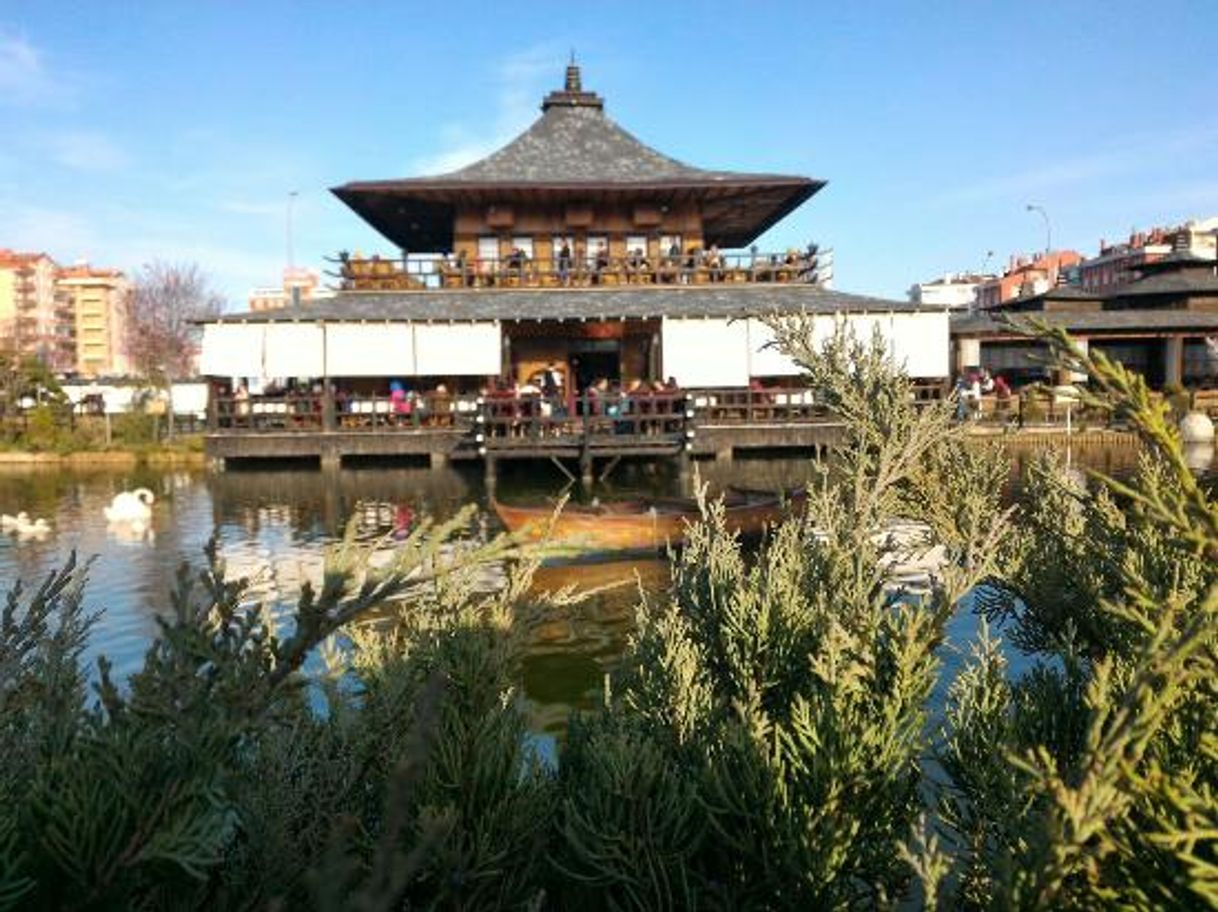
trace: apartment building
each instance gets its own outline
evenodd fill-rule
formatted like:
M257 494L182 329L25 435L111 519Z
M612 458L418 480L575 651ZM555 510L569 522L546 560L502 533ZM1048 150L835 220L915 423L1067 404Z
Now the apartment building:
M281 285L254 288L250 293L248 299L249 311L254 312L266 311L333 297L334 293L321 285L320 275L315 271L301 267L289 267L284 269Z
M130 281L119 270L95 268L84 262L59 270L58 285L72 301L75 331L75 371L84 377L102 377L123 376L132 372L126 344L132 292Z
M58 267L49 255L39 252L20 252L0 248L0 350L13 354L39 357L52 371L65 372L73 370L76 358L75 317L72 301L66 290L59 287L57 281Z
M984 310L1005 305L1023 298L1030 298L1044 293L1066 280L1082 261L1082 256L1074 250L1053 250L1027 257L1012 257L1008 266L1001 276L995 277L978 285L976 291L977 308Z
M997 278L989 274L949 273L940 278L912 285L908 292L911 302L930 307L940 307L955 311L967 311L975 308L978 287Z

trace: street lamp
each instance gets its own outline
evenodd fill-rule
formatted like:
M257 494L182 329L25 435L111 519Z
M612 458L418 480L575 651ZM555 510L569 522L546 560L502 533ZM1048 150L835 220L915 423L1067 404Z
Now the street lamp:
M1045 251L1047 255L1052 250L1051 237L1051 226L1049 217L1046 210L1042 206L1035 204L1026 204L1026 210L1030 212L1034 211L1039 212L1045 223L1046 237L1046 246Z
M293 223L293 210L295 201L299 192L294 190L289 192L287 204L286 223L286 236L287 258L289 270L294 267Z

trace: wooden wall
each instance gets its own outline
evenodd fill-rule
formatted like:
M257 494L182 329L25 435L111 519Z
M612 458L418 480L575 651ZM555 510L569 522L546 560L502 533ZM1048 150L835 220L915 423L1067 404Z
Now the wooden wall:
M534 238L534 258L547 261L555 258L557 251L552 249L551 237L567 235L575 237L574 261L581 262L589 254L586 237L608 236L611 258L624 258L627 254L625 242L627 236L642 235L648 238L647 256L653 260L667 253L659 249L660 236L680 234L684 251L703 244L701 210L693 204L661 209L631 203L618 205L598 204L529 207L525 203L459 208L454 223L455 253L464 252L470 263L477 259L479 237L498 236L500 257L505 258L511 253L513 237L528 236Z

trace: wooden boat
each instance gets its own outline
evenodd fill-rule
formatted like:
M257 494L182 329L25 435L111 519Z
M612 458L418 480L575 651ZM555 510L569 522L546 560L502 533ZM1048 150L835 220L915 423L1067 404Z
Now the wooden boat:
M616 501L589 505L567 504L555 519L553 506L521 506L504 504L492 498L492 507L510 532L522 532L529 538L540 540L548 536L556 544L594 551L654 551L684 543L688 524L701 517L697 501L691 498L663 498ZM726 525L729 529L745 536L758 534L781 519L790 505L803 505L804 491L794 491L786 495L729 488L724 497Z

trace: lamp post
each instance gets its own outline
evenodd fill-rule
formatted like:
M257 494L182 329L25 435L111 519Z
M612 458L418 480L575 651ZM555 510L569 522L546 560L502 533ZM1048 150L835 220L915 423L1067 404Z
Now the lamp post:
M290 270L294 266L293 223L293 213L295 201L299 192L294 190L289 192L288 196L286 216L286 230L287 264Z
M1044 220L1046 233L1046 244L1045 251L1047 255L1052 250L1051 235L1051 225L1049 217L1044 207L1036 204L1026 204L1026 211L1030 212L1035 211L1039 213Z

